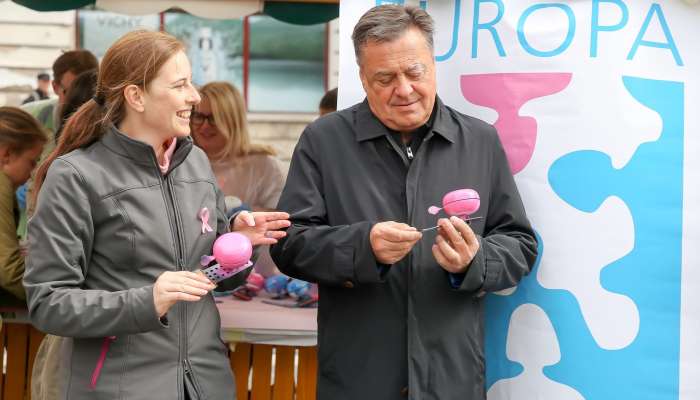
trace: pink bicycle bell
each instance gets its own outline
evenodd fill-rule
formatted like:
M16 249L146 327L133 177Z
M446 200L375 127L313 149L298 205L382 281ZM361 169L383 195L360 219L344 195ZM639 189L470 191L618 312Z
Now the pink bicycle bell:
M436 215L442 209L450 216L456 216L462 219L466 219L480 208L480 198L478 193L472 189L459 189L447 193L443 198L442 203L443 207L441 208L432 205L428 210L429 214Z
M212 260L216 260L217 264L203 270L206 276L215 283L230 277L243 270L254 265L250 261L252 253L252 245L249 239L243 234L232 232L220 236L215 242L213 246L213 256L203 256L201 262L203 266L208 265Z

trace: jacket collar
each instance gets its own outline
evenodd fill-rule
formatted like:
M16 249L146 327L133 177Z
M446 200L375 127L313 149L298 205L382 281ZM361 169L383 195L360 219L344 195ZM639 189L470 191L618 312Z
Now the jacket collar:
M152 147L148 144L132 138L121 132L113 125L106 132L99 141L112 151L131 160L135 163L155 168L160 174L160 171L155 153ZM174 169L186 159L193 146L191 136L178 138L176 148L171 158L168 173Z
M356 106L354 119L356 138L357 142L374 139L387 134L391 131L372 113L366 97L364 101ZM455 142L457 133L460 128L450 115L450 110L442 102L437 95L433 112L435 113L432 126L426 137L431 137L430 132L440 135L451 143Z

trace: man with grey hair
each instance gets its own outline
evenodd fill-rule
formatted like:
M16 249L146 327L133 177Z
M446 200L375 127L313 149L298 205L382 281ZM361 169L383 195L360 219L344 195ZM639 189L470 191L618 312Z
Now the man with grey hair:
M444 105L436 94L435 66L432 44L433 23L430 15L418 8L387 5L370 9L358 22L352 35L366 101L320 118L306 128L294 152L288 179L277 208L291 213L292 226L271 252L280 269L291 276L319 283L320 297L318 319L319 370L318 399L485 399L483 333L483 294L514 286L533 266L537 253L537 244L494 127ZM470 224L456 217L438 219L438 230L424 229L436 225L435 217L426 211L432 204L439 204L446 192L469 187L480 193L481 205Z

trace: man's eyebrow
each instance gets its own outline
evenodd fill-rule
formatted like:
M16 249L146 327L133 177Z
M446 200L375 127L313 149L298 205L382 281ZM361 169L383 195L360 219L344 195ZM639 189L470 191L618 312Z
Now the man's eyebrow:
M372 76L376 79L379 78L390 77L394 75L394 73L393 72L385 71L380 71L376 73Z
M407 68L407 71L412 72L422 72L426 70L426 68L425 64L421 63L416 63Z

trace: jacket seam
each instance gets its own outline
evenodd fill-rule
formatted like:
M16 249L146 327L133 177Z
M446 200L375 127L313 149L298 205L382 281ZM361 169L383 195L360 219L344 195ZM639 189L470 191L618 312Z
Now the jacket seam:
M120 202L116 198L112 198L116 208L121 211L120 213L123 219L128 231L130 231L129 238L130 245L132 253L132 255L136 248L135 243L135 236L133 230L134 225L126 210Z
M142 189L154 187L159 186L159 183L152 183L154 184L145 185L141 185L122 188L118 190L111 192L108 193L99 197L99 200L105 200L111 197L118 195L127 191L138 189Z
M174 182L183 183L196 183L201 182L208 183L214 185L214 181L210 179L196 178L188 178L190 179L182 178L172 178L170 179Z
M73 169L78 176L83 186L86 188L88 187L87 180L77 167L75 165L65 158L61 157L57 158L57 159L62 161L68 165L71 169ZM87 193L84 195L86 202L90 203Z

